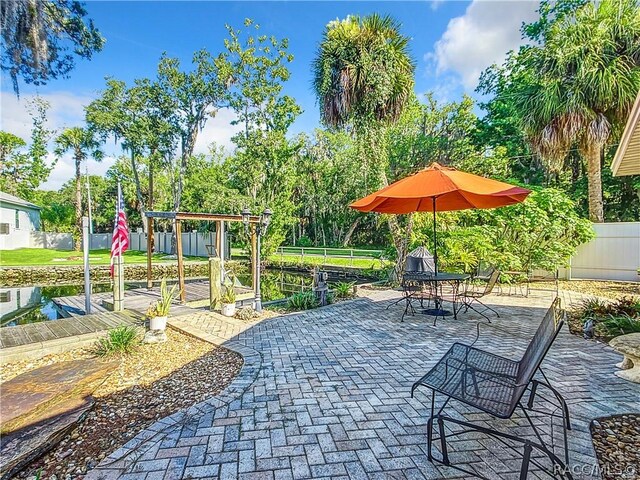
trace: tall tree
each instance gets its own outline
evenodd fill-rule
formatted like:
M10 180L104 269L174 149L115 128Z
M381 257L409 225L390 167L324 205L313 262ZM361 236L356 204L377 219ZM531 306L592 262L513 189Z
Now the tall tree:
M82 229L82 218L83 214L82 205L82 194L81 171L82 162L86 161L90 156L99 162L103 158L103 153L100 149L100 143L96 140L92 131L88 129L79 127L74 127L64 130L56 139L56 147L55 151L56 155L61 156L71 150L75 164L75 207L76 239L75 246L76 250L80 250L80 244L79 240Z
M55 164L55 159L50 165L47 161L47 144L53 133L45 127L49 103L37 97L28 104L28 110L32 118L32 124L31 137L29 145L22 139L8 132L0 132L0 190L16 195L34 202L34 194L36 190L48 177Z
M175 134L170 123L166 119L162 102L165 97L156 84L147 79L136 80L131 88L122 81L114 79L108 79L106 89L86 109L87 124L105 140L109 135L113 135L117 141L121 141L122 148L129 153L133 180L135 187L136 203L142 219L146 210L141 173L142 169L141 163L146 163L149 177L149 197L152 189L154 164L158 164L155 169L164 165L174 152L175 142ZM143 227L146 232L147 224L143 221Z
M75 0L8 0L0 2L1 42L2 46L1 63L2 70L8 72L12 80L15 93L19 93L18 80L19 76L27 83L41 85L52 79L60 77L66 78L75 65L75 56L90 59L93 53L100 51L104 44L104 40L90 18L86 18L87 14L83 3ZM74 53L68 53L71 47Z
M415 64L408 51L409 38L400 34L400 24L390 17L374 14L366 17L350 16L343 20L336 20L327 25L315 60L313 86L319 101L321 118L329 127L346 128L352 130L358 138L361 146L361 155L365 162L365 176L372 164L381 184L388 184L387 168L389 163L384 156L385 150L380 141L382 136L381 127L398 120L413 93ZM413 225L412 215L408 215L405 225L401 226L398 216L389 215L387 219L397 252L396 275L403 268L408 248L409 235Z
M343 20L332 21L326 26L321 44L313 65L314 72L313 85L319 100L322 121L332 127L341 127L351 124L355 126L366 126L374 122L392 122L398 119L413 92L415 65L408 52L409 38L400 34L400 24L391 17L374 14L366 17L350 16Z
M157 79L158 91L162 94L165 118L171 124L180 144L180 157L174 204L174 210L179 211L188 162L193 153L199 132L203 129L208 119L214 116L219 108L223 107L225 100L225 90L232 77L232 71L220 71L217 63L210 53L203 49L193 55L194 68L188 71L182 71L180 63L180 59L163 56L159 62Z
M513 100L521 114L523 126L534 148L551 164L551 168L558 168L557 162L564 160L571 149L576 147L587 167L589 216L593 222L604 222L601 169L604 149L615 127L623 124L640 88L640 8L635 0L603 0L597 3L588 3L572 11L564 7L582 3L569 0L557 3L551 10L558 9L555 16L546 12L548 20L535 29L523 29L534 39L538 39L540 44L522 48L517 55L516 72L513 76ZM536 72L528 75L528 81L520 81L528 72Z
M215 60L222 76L231 80L224 98L237 117L234 122L244 128L232 138L237 148L235 154L226 164L231 184L250 201L248 207L257 212L269 207L273 212L271 223L262 243L263 253L271 253L282 243L289 227L294 221L293 215L295 206L292 200L292 194L296 179L295 163L301 143L297 138L291 139L287 138L288 129L302 111L294 99L282 93L283 85L290 77L289 64L294 58L288 51L288 40L253 34L252 30L258 30L259 26L247 18L244 32L228 26L229 38L225 43L226 51Z

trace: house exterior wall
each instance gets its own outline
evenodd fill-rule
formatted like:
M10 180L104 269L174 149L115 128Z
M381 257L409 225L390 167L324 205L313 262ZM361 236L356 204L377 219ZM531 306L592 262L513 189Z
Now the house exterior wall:
M4 249L11 250L9 249L25 248L30 246L31 233L40 230L40 212L38 209L6 203L0 204L0 223L6 223L9 227L9 234L0 234L0 250Z

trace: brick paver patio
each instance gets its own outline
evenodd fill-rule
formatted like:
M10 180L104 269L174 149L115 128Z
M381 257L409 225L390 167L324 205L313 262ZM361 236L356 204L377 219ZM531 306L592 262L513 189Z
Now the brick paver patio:
M243 353L246 362L238 379L220 395L157 423L110 456L86 477L92 479L252 478L259 479L346 478L461 478L460 472L428 462L425 450L428 396L420 392L412 400L409 394L412 383L429 369L455 341L473 341L477 314L462 314L458 320L450 318L433 327L430 319L420 315L399 321L403 306L384 309L397 292L370 292L367 297L308 312L273 318L251 327L224 345ZM617 413L640 411L640 387L612 375L621 357L607 346L570 335L565 327L543 365L550 380L567 397L574 428L570 433L570 456L572 464L596 464L588 426L592 419ZM494 296L487 301L498 309L502 318L493 321L497 328L485 327L478 345L502 355L518 359L552 299L551 293L536 292L529 298ZM488 478L517 478L518 461L513 453L488 438L473 433L452 443L451 460L462 463ZM495 420L454 402L448 412L466 419L524 435L527 430L523 419ZM220 331L220 325L209 324L200 317L193 329ZM537 471L530 478L546 478Z

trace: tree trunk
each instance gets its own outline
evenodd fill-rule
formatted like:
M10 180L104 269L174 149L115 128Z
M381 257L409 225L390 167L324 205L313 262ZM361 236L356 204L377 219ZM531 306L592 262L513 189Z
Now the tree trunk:
M76 206L75 213L76 231L76 235L74 247L76 251L81 251L82 225L82 197L81 174L81 168L82 156L76 151L75 162L75 202Z
M347 247L349 245L352 236L360 222L361 218L362 217L357 217L356 219L351 225L349 229L346 234L342 243L343 247Z
M145 211L139 175L138 172L136 158L135 153L132 149L131 156L131 163L134 180L136 191L136 195L138 207L140 213L143 226L143 230L145 233L147 229Z
M153 161L155 160L156 150L152 149L149 159L148 172L148 211L153 211L154 182L153 181ZM147 234L150 235L150 248L153 253L155 249L155 238L153 234L154 227L153 226L153 219L151 219L145 227L147 228ZM143 218L143 223L147 224Z
M596 223L600 223L604 222L603 202L602 193L601 164L602 145L592 141L587 147L584 152L586 158L587 168L588 190L589 217L592 222Z
M389 215L388 220L389 226L397 253L396 261L394 267L391 280L395 282L399 282L403 275L409 248L410 238L412 232L414 220L413 212L407 215L407 223L404 228L401 226L397 215Z

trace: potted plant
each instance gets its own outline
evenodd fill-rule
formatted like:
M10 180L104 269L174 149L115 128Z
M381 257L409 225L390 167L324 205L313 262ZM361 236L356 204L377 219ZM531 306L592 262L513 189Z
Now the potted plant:
M233 286L228 286L228 285L224 287L224 292L221 297L221 311L224 316L231 317L235 316L236 306L236 295Z
M174 285L170 288L167 286L166 279L163 279L161 283L160 292L160 300L151 304L147 310L146 315L149 320L149 326L150 330L165 330L168 316L172 302L177 298L179 294L178 285Z

